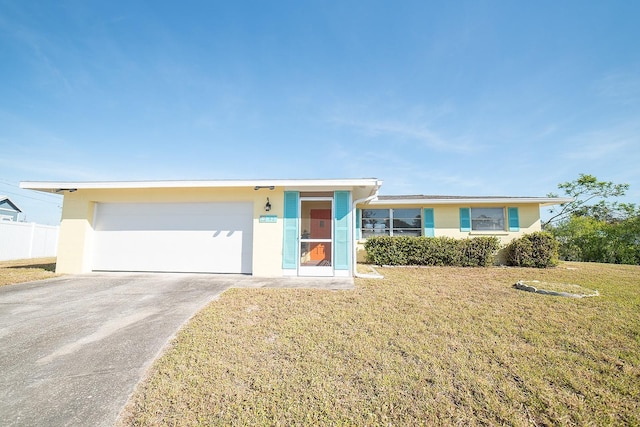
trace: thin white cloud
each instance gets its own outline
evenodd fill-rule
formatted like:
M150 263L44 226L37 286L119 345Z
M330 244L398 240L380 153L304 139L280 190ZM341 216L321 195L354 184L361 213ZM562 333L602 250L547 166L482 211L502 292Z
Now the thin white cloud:
M84 163L81 165L75 164L61 155L59 160L54 160L34 159L33 156L19 156L0 159L0 164L5 168L13 170L19 181L56 180L97 180L106 179L103 175Z
M463 137L453 138L446 138L426 124L418 124L407 121L397 120L360 120L345 118L336 118L331 121L341 126L351 128L369 137L376 137L383 136L389 138L389 143L400 143L408 141L418 142L426 148L444 152L465 153L478 150L479 146L468 142L468 138Z
M342 156L349 160L344 166L346 176L369 177L375 177L384 180L383 194L479 194L487 191L483 190L488 187L483 179L478 179L477 174L474 179L457 172L451 173L445 168L429 162L417 162L392 147L372 149L357 152L351 147L344 145L340 145L340 151Z
M612 72L602 78L595 83L595 87L598 94L603 97L624 105L628 105L640 102L640 73L626 72Z
M548 137L552 135L558 131L558 126L554 124L550 124L546 126L541 128L536 134L532 135L532 139L543 139Z
M19 44L26 47L26 51L31 53L31 60L36 64L34 69L40 69L42 74L48 78L59 81L66 90L70 90L72 86L69 80L53 58L51 52L56 50L46 35L41 33L36 30L5 19L0 19L0 29L4 30L9 37Z
M639 154L637 153L640 146L640 121L634 121L634 122L611 127L612 128L594 130L579 134L570 139L567 144L568 150L564 152L563 156L568 159L577 160L601 160L607 158L622 158Z
M440 195L487 195L493 191L486 190L492 186L487 186L483 179L478 178L472 179L468 176L464 176L454 173L452 174L444 170L427 169L416 167L404 169L402 174L398 174L397 168L392 169L387 172L384 186L382 190L384 194L417 194Z

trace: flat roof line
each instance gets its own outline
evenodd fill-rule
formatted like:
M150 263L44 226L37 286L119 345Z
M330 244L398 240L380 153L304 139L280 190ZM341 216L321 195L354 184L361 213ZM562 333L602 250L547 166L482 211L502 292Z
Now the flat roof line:
M450 204L460 204L471 203L476 204L481 203L489 204L501 203L499 204L536 203L545 206L568 203L574 201L574 198L552 197L528 197L506 196L420 196L380 196L376 199L370 202L371 205L427 205Z
M358 179L270 179L248 180L169 180L147 181L103 181L85 182L63 181L25 181L20 183L20 188L55 193L60 193L64 191L74 191L84 189L137 189L160 188L194 188L255 187L337 187L380 186L383 182L375 178L362 178Z

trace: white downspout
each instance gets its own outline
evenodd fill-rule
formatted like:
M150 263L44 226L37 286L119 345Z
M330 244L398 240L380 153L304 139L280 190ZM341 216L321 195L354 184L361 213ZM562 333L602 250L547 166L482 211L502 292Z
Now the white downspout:
M380 185L379 184L375 186L375 190L373 194L367 197L355 200L352 204L352 215L353 219L352 224L352 260L353 276L361 278L383 278L379 275L369 274L362 274L357 272L357 238L356 234L357 228L356 229L357 221L357 210L356 206L360 203L365 203L370 201L378 197Z

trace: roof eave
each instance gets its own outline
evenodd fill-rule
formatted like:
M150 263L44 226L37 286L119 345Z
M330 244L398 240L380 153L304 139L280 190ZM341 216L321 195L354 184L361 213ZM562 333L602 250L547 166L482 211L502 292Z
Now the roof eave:
M174 188L206 188L275 187L312 189L323 188L334 188L377 187L381 186L381 181L374 178L364 178L360 179L286 179L234 180L200 180L178 181L116 181L94 182L74 182L70 181L58 182L47 182L25 181L20 183L20 188L50 193L59 194L67 191L90 190L137 189L150 189L155 188L159 189Z
M525 197L521 198L509 197L496 197L494 198L457 198L453 199L449 198L421 198L385 200L375 199L370 202L371 205L425 205L480 204L537 204L541 206L550 206L572 202L575 199L567 198L545 198Z

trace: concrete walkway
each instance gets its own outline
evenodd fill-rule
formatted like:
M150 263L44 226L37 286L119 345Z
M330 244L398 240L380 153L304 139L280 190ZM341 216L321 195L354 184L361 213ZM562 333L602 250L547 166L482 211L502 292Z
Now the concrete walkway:
M151 364L182 325L208 303L230 287L270 287L336 289L353 289L353 280L349 278L295 278L265 279L236 275L96 273L0 287L0 423L4 426L112 426L135 387Z

